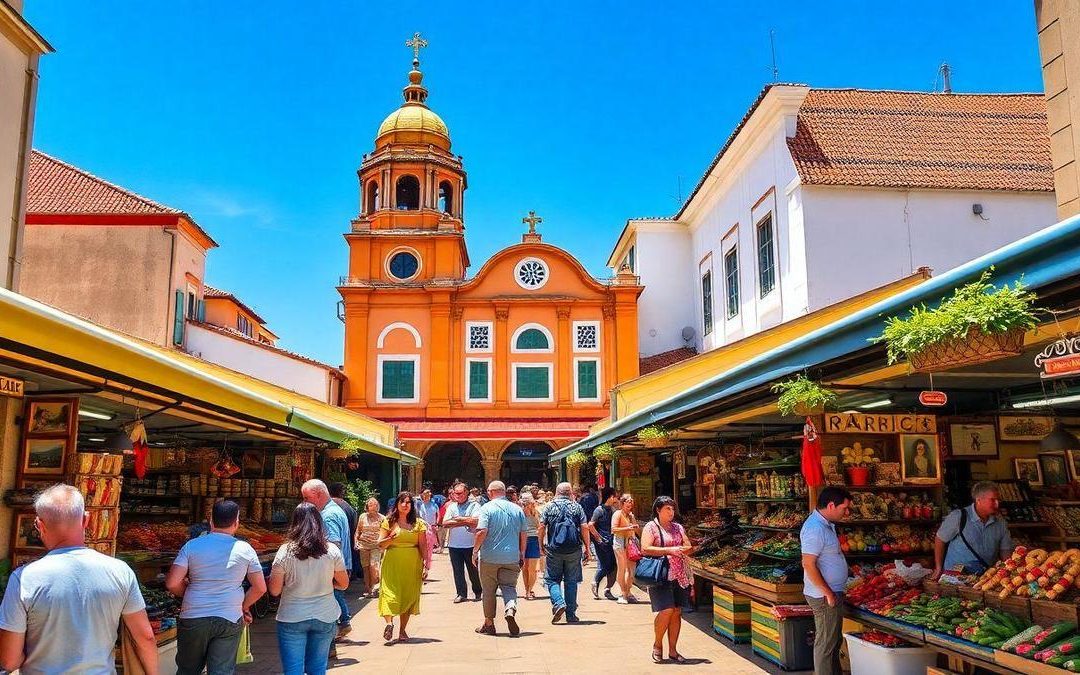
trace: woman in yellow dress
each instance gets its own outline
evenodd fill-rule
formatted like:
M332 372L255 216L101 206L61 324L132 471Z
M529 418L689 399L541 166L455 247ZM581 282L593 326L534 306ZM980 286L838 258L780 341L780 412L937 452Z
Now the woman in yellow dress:
M389 643L393 636L393 617L400 616L399 643L409 640L406 629L410 616L420 614L420 598L423 582L427 577L431 560L425 522L417 517L411 492L405 491L398 494L392 513L381 523L379 545L384 552L381 570L379 598L379 613L387 622L382 636Z

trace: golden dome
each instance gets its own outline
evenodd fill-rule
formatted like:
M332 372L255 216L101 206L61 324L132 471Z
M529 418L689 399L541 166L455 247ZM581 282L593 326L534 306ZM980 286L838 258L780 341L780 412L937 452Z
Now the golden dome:
M413 131L434 133L442 136L449 140L449 134L447 126L439 116L427 107L420 105L405 105L392 113L382 122L377 133L377 139L385 134L396 131Z

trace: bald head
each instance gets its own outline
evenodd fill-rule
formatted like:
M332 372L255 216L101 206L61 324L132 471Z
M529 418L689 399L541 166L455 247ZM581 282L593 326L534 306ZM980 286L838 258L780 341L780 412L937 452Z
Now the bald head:
M312 479L305 482L301 488L301 493L304 501L312 504L321 510L330 500L330 494L327 486L322 480L316 479Z
M557 485L556 490L556 496L567 497L571 497L573 493L573 488L569 482L562 482Z
M34 507L37 518L36 525L43 543L48 550L63 547L84 545L86 516L84 499L80 491L71 485L57 484L45 490L36 497Z
M487 491L494 496L504 496L506 493L506 488L505 484L501 481L492 481L488 486Z

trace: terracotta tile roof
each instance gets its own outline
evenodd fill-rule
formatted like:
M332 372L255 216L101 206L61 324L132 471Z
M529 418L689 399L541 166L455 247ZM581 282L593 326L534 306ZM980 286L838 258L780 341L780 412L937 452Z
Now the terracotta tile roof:
M205 298L214 298L218 297L227 298L234 297L231 293L210 286L204 283L203 286L204 292L203 294Z
M1040 94L953 94L845 89L811 89L798 112L796 135L787 143L803 184L870 186L909 188L1030 191L1054 191L1044 96Z
M652 372L683 361L697 355L696 351L692 348L688 347L683 347L639 359L639 376L648 374Z
M269 331L266 327L266 322L258 313L232 293L208 285L204 283L203 286L204 291L203 294L204 299L209 298L213 299L216 298L230 300L242 310L247 313L263 328Z
M28 168L27 213L100 214L168 214L183 215L182 211L155 202L37 150L33 150Z

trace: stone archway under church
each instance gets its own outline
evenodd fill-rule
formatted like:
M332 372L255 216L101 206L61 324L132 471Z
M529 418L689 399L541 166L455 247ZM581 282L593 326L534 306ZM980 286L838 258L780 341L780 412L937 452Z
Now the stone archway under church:
M557 482L556 468L548 466L548 457L553 450L549 443L542 441L518 441L509 445L501 454L500 480L508 486L512 485L520 488L525 485L536 484L547 490L553 490Z
M481 452L469 442L445 442L436 444L427 451L423 458L422 479L424 483L430 482L435 494L443 494L455 479L459 479L471 487L482 487L486 486Z

